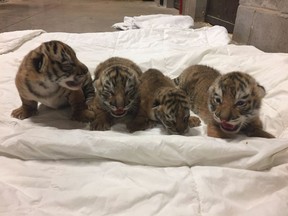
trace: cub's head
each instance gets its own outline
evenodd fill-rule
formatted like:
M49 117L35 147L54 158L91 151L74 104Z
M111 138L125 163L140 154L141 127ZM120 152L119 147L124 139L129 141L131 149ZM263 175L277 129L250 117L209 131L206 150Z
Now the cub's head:
M82 63L78 59L74 51L71 47L64 43L59 41L51 41L42 43L39 47L29 53L29 69L35 72L30 75L30 79L41 80L45 82L49 81L53 83L56 83L61 86L72 90L76 90L80 89L84 80L88 73L88 68Z
M265 89L256 82L254 78L247 74L239 72L232 72L218 77L209 89L209 94L208 105L209 109L212 114L215 121L219 126L223 132L230 133L237 133L248 123L255 117L259 114L259 110L261 105L261 101L265 94Z
M136 110L139 96L138 92L139 76L139 71L135 72L133 68L117 64L119 65L112 65L101 69L101 71L96 69L94 85L99 96L102 102L104 109L109 112L112 116L117 118L124 117L128 112Z
M182 90L174 88L165 88L159 92L155 97L155 98L152 110L156 119L161 122L166 129L169 134L183 134L187 132L189 127L188 126L189 119L190 115L190 110L187 96Z

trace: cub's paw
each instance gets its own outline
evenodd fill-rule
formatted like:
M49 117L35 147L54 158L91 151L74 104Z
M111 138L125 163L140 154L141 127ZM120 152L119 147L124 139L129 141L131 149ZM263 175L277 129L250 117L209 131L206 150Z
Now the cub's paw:
M135 132L136 131L144 130L154 127L156 124L152 121L146 118L140 117L136 117L135 119L131 121L126 124L127 130L131 133Z
M196 127L201 125L201 121L198 117L194 116L190 116L189 119L189 127Z
M95 115L93 111L86 109L85 110L74 112L73 113L71 119L74 120L82 122L90 122L94 120L95 119Z
M20 107L12 111L11 116L18 119L22 120L30 117L37 114L37 110L35 109L27 109L23 108L23 106Z
M102 122L96 119L94 121L90 122L90 130L100 131L104 131L112 129L111 128L111 124L108 122L102 121Z

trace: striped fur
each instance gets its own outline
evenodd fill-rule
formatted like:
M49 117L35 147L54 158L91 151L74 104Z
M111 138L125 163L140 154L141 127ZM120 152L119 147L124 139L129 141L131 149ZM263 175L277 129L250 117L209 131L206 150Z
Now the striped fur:
M166 76L165 76L159 71L155 69L150 69L145 72L141 78L139 87L140 95L140 106L139 111L135 119L128 124L128 129L132 132L138 130L144 130L154 125L154 123L159 123L163 125L169 134L182 134L186 133L188 129L189 123L193 123L189 126L197 126L200 124L200 120L196 117L190 117L190 111L189 106L188 99L184 91L179 89L174 85L172 80Z
M41 45L27 54L24 58L19 68L15 81L22 103L21 107L12 111L12 116L19 119L25 119L37 113L37 104L39 102L49 107L56 109L70 104L72 108L72 119L82 121L91 121L94 117L93 112L89 111L86 104L90 102L94 98L95 94L91 76L86 66L78 60L74 51L71 47L64 43L59 41L51 41L40 44Z
M265 89L257 83L255 79L249 75L242 72L232 72L222 75L216 70L210 67L202 65L195 65L188 68L178 77L177 77L179 88L184 90L189 95L191 110L200 116L207 125L207 132L209 136L227 138L231 138L235 134L242 132L249 136L272 138L274 136L262 130L262 124L259 117L259 112L261 105L261 101L265 94Z
M117 122L125 121L125 120L133 115L137 111L138 107L139 99L138 90L139 78L141 77L142 73L141 69L133 62L127 59L118 57L112 57L103 62L99 64L95 71L94 85L96 89L96 98L94 102L94 109L96 113L96 118L90 125L90 130L108 130L111 126Z

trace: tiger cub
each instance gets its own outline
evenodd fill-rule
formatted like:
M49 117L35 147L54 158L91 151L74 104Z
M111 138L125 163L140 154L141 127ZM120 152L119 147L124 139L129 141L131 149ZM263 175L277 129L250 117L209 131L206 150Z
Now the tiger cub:
M138 108L139 99L138 90L139 79L142 75L142 71L135 63L128 59L119 57L111 57L98 65L95 71L94 84L96 91L96 96L93 103L92 108L95 113L95 119L90 124L90 130L108 130L116 123L125 123L127 119L131 118L136 112Z
M11 116L20 119L24 119L37 114L38 102L52 108L58 108L70 104L72 108L72 119L80 121L87 122L93 119L94 113L88 110L86 103L92 100L95 94L91 76L86 66L78 60L74 51L71 47L64 43L59 41L51 41L40 44L41 45L27 54L24 58L18 70L15 81L18 92L22 102L22 106L12 111Z
M195 65L187 68L179 77L174 80L190 97L191 110L199 116L207 125L207 135L212 137L227 138L231 138L236 134L241 132L251 137L256 137L273 138L274 136L263 130L262 123L259 117L259 110L261 105L261 101L265 94L265 89L257 83L255 79L249 75L241 72L232 72L222 75L216 70L210 67L202 65Z
M189 102L187 96L184 91L177 88L169 77L163 75L159 70L154 69L150 69L141 76L139 88L140 96L140 101L141 99L139 110L135 118L127 124L128 131L133 132L139 130L144 130L151 127L156 123L159 123L163 125L169 134L183 134L187 132L189 127L200 126L200 118L190 116Z

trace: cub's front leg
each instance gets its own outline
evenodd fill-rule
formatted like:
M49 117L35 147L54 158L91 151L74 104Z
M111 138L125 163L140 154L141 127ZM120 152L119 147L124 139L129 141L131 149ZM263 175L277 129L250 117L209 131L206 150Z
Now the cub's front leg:
M246 126L243 130L244 134L245 134L249 137L254 137L271 138L276 138L273 135L263 130L263 126L261 121L260 118L256 118Z
M21 119L22 120L26 118L28 118L32 116L37 114L37 107L38 103L35 101L31 100L27 100L20 96L22 102L22 106L12 111L11 116L15 118Z
M246 134L247 136L251 137L255 137L270 138L274 138L276 137L271 134L267 132L260 128L256 128L258 129L254 129L254 130L247 133Z
M141 130L145 130L154 126L155 124L155 122L151 120L146 117L142 116L137 116L137 117L126 124L126 126L129 132L132 132L130 133Z
M89 122L94 120L94 112L88 109L88 107L86 103L85 102L86 100L84 94L82 90L74 90L76 91L71 91L68 98L69 104L71 105L72 111L72 120L74 120L84 122Z
M140 107L136 116L128 122L127 121L126 126L129 132L132 133L136 131L145 130L154 127L156 124L156 122L150 119L148 116L147 112L141 107Z
M102 108L95 108L95 106L93 110L95 115L93 122L90 122L90 130L94 130L101 131L110 130L112 125L112 120L110 116L106 111L101 109Z

